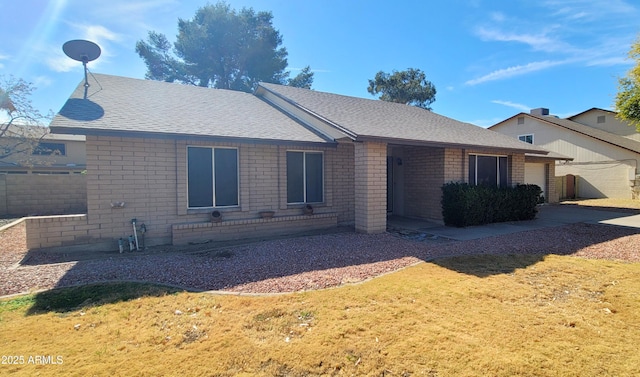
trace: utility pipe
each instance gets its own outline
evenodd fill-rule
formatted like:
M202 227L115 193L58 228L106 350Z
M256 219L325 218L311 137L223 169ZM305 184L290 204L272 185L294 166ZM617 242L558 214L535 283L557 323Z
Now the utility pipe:
M137 234L136 223L137 219L135 218L131 220L131 221L133 228L135 243L136 250L139 251L139 247Z

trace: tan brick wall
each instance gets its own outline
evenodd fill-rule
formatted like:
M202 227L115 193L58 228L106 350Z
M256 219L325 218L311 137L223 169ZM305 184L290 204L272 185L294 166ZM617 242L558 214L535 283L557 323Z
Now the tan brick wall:
M332 194L333 206L338 215L338 223L352 223L355 219L355 191L354 182L355 178L354 155L354 146L350 143L339 144L331 161L332 165L332 175L331 179L333 186Z
M1 176L4 182L0 181L0 203L6 203L6 207L0 214L7 214L15 216L84 213L87 209L87 195L86 176L82 174L10 174Z
M117 249L117 239L133 233L131 220L135 218L138 226L143 223L147 226L146 241L147 245L172 243L175 225L192 223L211 225L209 219L212 209L187 209L186 145L239 148L240 206L221 209L225 226L217 227L228 232L218 232L221 238L240 234L255 235L246 221L257 221L261 231L274 234L291 232L293 228L301 230L334 226L338 222L348 222L354 219L354 180L353 145L343 144L337 147L295 147L260 144L193 142L145 138L131 138L87 136L87 189L88 215L79 222L70 224L68 219L30 222L30 245L34 248L62 246L81 242L107 245L112 249ZM302 211L301 205L286 205L286 150L320 150L324 153L325 171L325 203L314 204L315 216L298 218ZM259 211L275 210L276 220L259 220ZM48 221L51 232L43 230ZM123 207L112 206L119 202L125 202ZM181 228L182 233L192 233ZM285 217L296 221L284 221Z
M524 183L525 162L525 158L524 154L514 154L509 156L509 184L512 185L520 184Z
M174 245L184 245L190 242L199 242L207 240L218 241L245 239L252 239L269 236L292 234L308 231L335 227L337 223L337 216L334 212L325 214L316 214L309 216L304 215L277 217L270 219L256 219L234 220L215 223L207 222L183 224L177 224L172 227L172 237Z
M405 215L412 217L420 217L437 219L441 217L441 207L440 202L441 194L441 187L444 182L444 149L429 148L423 147L410 147L406 149L406 158L404 159L405 173Z
M469 154L504 155L504 153L489 149L466 149L444 148L412 147L404 147L405 158L403 162L405 171L404 178L404 184L405 205L404 212L406 216L428 218L438 220L442 219L441 207L442 187L445 183L454 182L467 182L469 169L468 164ZM509 155L509 182L514 184L524 182L524 154Z
M24 220L26 228L27 238L27 246L28 250L44 248L68 246L80 243L93 243L99 241L94 237L95 231L98 226L90 226L87 222L87 215L66 215L64 216L51 216L29 217Z
M357 231L365 233L380 233L386 231L386 189L387 185L386 180L386 171L387 143L365 142L355 144L355 226Z

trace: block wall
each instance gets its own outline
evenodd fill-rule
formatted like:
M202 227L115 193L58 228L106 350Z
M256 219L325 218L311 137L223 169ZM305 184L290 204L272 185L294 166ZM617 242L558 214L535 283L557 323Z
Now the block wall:
M355 225L356 231L367 233L380 233L386 231L386 213L387 197L386 199L387 178L386 169L387 147L387 143L365 142L355 144Z
M0 176L0 215L20 216L81 213L85 213L87 209L87 199L86 176L82 174L7 174Z
M94 237L95 231L100 226L87 224L87 215L64 215L62 216L49 216L29 217L25 218L24 222L26 227L27 241L27 249L51 248L83 244L95 243L98 240Z

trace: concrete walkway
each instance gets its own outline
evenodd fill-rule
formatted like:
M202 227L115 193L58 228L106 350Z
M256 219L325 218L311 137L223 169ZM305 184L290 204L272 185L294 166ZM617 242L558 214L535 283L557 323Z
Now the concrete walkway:
M549 227L554 227L577 223L604 224L637 228L640 233L640 211L628 210L620 211L594 208L575 205L547 205L540 206L536 219L527 221L499 223L462 228L450 227L434 222L423 220L411 219L392 216L388 221L388 227L395 229L404 229L412 231L424 232L425 234L457 240L470 240Z

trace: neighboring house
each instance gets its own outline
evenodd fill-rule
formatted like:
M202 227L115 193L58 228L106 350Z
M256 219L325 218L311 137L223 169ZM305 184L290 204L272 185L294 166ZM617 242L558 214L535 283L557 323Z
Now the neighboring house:
M86 212L87 205L86 196L86 177L82 174L86 168L85 136L81 135L50 134L48 128L32 126L11 125L0 140L0 148L23 151L23 147L28 146L24 152L12 154L0 160L0 216L13 216L76 213ZM33 139L32 142L19 144L19 148L14 147L26 138Z
M270 84L260 84L254 94L97 74L86 99L82 99L86 88L80 84L50 125L53 133L86 135L88 215L61 219L53 236L47 224L37 219L27 221L28 247L32 248L91 243L114 249L118 239L132 234L131 219L146 225L146 244L197 242L255 237L336 226L340 223L354 224L357 231L367 233L385 232L387 213L441 220L441 186L450 181L511 185L524 182L525 153L547 154L543 149L473 125L460 122L417 107ZM211 222L212 211L220 211L223 222ZM259 217L261 211L275 211L273 219ZM313 215L303 215L305 205L313 205Z
M11 125L7 131L4 137L0 138L0 148L12 148L16 141L25 136L36 139L33 143L35 147L28 152L12 154L0 160L0 174L81 174L86 168L85 135L75 135L53 134L45 127Z
M557 161L555 168L555 176L577 176L576 196L584 198L622 198L626 199L637 198L640 190L640 181L636 179L638 164L640 157L640 137L634 128L618 120L615 113L604 109L593 108L568 118L562 119L549 114L549 109L539 108L528 113L521 113L496 124L490 129L542 147L554 153L571 157L573 160Z

